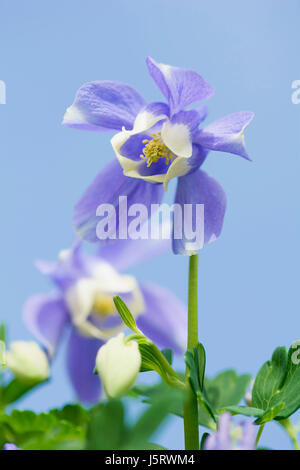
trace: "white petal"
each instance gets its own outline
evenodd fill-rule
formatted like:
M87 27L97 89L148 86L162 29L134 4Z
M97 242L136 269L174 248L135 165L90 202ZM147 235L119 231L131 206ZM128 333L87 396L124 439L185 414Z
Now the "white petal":
M171 179L178 177L180 177L186 175L191 169L191 168L188 163L188 160L184 157L177 157L172 163L169 168L164 180L164 187L165 191L167 191L168 185Z
M190 131L188 126L182 123L172 123L168 120L163 123L161 132L162 138L167 147L177 156L182 157L189 158L192 154L192 144L190 136Z

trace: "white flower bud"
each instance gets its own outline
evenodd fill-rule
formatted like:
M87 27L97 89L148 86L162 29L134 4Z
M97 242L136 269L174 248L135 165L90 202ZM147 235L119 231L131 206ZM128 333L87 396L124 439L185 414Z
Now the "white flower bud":
M127 393L135 382L139 372L141 364L141 356L137 342L133 341L126 342L123 332L117 336L112 338L104 345L98 351L96 359L96 368L102 380L105 392L110 398L119 397Z
M19 380L25 383L37 383L47 379L49 376L49 362L46 354L37 343L28 341L16 341L11 343L10 350L6 354L6 365L14 374Z

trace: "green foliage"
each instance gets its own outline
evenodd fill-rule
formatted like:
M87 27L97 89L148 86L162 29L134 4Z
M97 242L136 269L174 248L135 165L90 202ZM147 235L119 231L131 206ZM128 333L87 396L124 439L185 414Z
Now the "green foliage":
M250 375L243 375L239 376L235 371L231 370L225 371L211 379L207 378L203 379L203 387L201 390L201 378L203 375L205 367L203 349L197 348L197 354L202 355L199 362L199 356L194 360L195 349L194 354L189 352L186 356L190 369L194 390L197 395L199 406L198 412L199 418L199 424L215 431L217 418L223 407L229 404L238 404L243 397L249 384L251 377ZM147 403L152 403L153 399L160 394L169 391L170 387L161 381L160 383L152 385L140 385L133 388L131 394L134 395L142 396ZM170 412L178 416L183 417L182 396L178 396L176 401L175 399L170 406ZM238 408L237 412L247 407L233 407L231 408ZM248 416L260 416L264 413L258 414L251 414ZM178 376L183 376L179 372Z
M234 370L228 370L221 373L214 378L210 379L205 377L205 366L206 358L204 346L199 343L193 351L187 351L185 357L189 370L189 379L193 390L197 397L199 408L198 412L199 418L199 424L214 430L216 426L218 415L222 410L223 407L231 405L237 405L244 396L251 379L251 375L244 375L238 376Z
M118 400L112 400L96 405L91 411L91 420L89 424L87 434L86 449L91 450L116 449L120 449L123 436L126 431L124 420L124 410L122 402Z
M264 411L260 409L252 407L246 406L228 406L221 410L222 411L228 411L233 415L241 414L242 415L250 417L261 417L264 413Z
M294 347L292 345L287 354L286 347L280 347L276 348L270 360L263 364L256 377L252 393L252 407L237 407L227 406L224 408L234 414L240 414L257 417L255 424L262 424L272 420L281 420L287 418L300 408L300 366L299 361L292 360L295 353Z
M182 418L183 414L182 404L183 402L184 392L174 394L172 389L167 385L163 382L159 382L159 383L151 385L141 385L135 386L132 390L132 394L136 394L134 395L144 397L144 402L150 404L160 397L160 395L166 395L172 392L172 400L168 404L168 408L169 412Z
M89 419L89 414L82 408L77 405L69 405L60 410L52 410L48 413L43 413L37 414L31 411L26 411L14 410L9 414L0 414L0 448L2 448L5 442L13 442L23 449L28 450L38 450L42 449L47 450L72 449L74 448L78 449L83 448L87 423Z
M193 347L193 351L187 350L185 356L185 360L188 367L189 379L191 387L197 398L198 403L205 414L200 412L200 420L202 416L202 418L205 424L204 425L208 426L214 429L217 418L216 413L209 399L208 399L204 389L205 360L205 352L204 348L202 344L198 343L197 347Z
M169 348L170 349L167 349L161 350L161 352L164 356L170 365L172 365L173 359L173 350Z
M9 414L0 414L0 450L6 442L12 442L22 449L27 450L69 450L76 449L111 450L142 449L151 450L162 449L162 447L149 441L161 425L176 402L182 401L182 394L176 390L166 387L156 394L150 406L147 407L135 423L129 425L126 421L123 402L119 400L107 400L87 410L76 404L68 405L61 409L53 409L46 413L37 414L31 411L14 410Z
M150 439L163 422L169 413L172 405L178 398L179 392L164 385L163 389L153 397L151 404L135 423L129 427L124 417L124 404L119 400L112 400L96 405L91 412L91 419L88 427L86 448L90 450L113 450L138 449L152 450L161 449L162 447L156 444L151 443Z
M36 388L41 385L49 381L40 382L39 384L26 384L21 381L17 379L13 379L5 386L1 387L0 394L0 408L4 408L8 405L16 402L26 394L34 388Z
M266 411L271 409L278 408L281 404L285 404L278 412L276 419L283 419L287 418L297 410L300 406L300 364L292 360L294 352L294 347L290 348L288 354L284 347L278 347L274 352L271 359L264 364L257 375L253 388L252 397L253 406L262 409Z
M215 409L218 411L225 407L238 404L244 396L249 385L251 378L249 374L238 375L234 370L230 369L222 372L212 379L205 378L205 388L207 395Z

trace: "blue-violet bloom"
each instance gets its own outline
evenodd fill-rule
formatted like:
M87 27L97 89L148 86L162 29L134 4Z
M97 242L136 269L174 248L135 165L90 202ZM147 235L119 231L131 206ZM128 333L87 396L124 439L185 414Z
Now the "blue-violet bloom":
M15 450L22 450L13 443L7 443L5 444L4 445L3 450L10 450L8 451Z
M165 249L164 243L156 240L117 240L114 244L102 247L97 255L88 254L82 249L82 244L76 241L72 249L62 251L57 262L37 261L38 268L52 280L58 292L33 296L26 303L24 309L24 319L29 329L47 349L50 359L54 354L66 329L70 329L67 350L67 366L71 382L81 400L87 402L98 401L101 389L99 377L93 374L96 356L99 349L108 339L122 331L125 327L116 310L112 296L119 295L125 301L135 318L139 328L160 347L173 348L175 352L181 352L185 347L186 323L186 308L173 293L159 285L139 282L132 276L122 272L144 259L151 257Z
M187 110L187 106L210 98L214 92L212 87L196 72L160 63L148 57L147 62L148 71L167 101L147 104L141 95L129 85L112 81L95 81L84 84L78 91L73 104L68 108L63 121L64 125L78 129L101 132L110 131L119 131L113 137L111 142L118 160L112 161L101 171L76 205L73 220L79 236L89 241L100 242L96 234L97 218L96 211L100 204L113 204L117 210L119 203L118 196L127 196L128 205L138 203L143 204L149 209L151 204L159 204L171 179L178 178L175 202L182 208L184 204L204 204L204 240L200 247L215 240L221 233L226 206L226 195L219 183L200 168L206 159L209 150L226 152L238 155L249 160L244 143L244 130L253 118L253 112L243 111L228 115L200 129L199 125L203 122L207 114L206 106ZM185 235L176 238L173 233L173 253L191 255L190 240ZM195 231L194 221L187 221Z
M254 450L255 446L256 426L249 421L244 421L237 426L233 424L231 414L226 412L220 416L218 424L218 429L215 433L208 436L205 442L204 450Z

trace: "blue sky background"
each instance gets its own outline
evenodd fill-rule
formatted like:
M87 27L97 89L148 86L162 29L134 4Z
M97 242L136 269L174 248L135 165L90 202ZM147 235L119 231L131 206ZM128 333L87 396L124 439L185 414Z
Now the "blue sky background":
M101 79L124 81L134 86L150 101L161 98L146 70L145 57L150 55L159 61L196 70L216 89L215 95L209 102L208 122L241 109L254 111L256 116L246 133L247 148L254 161L250 163L236 156L211 153L204 168L217 178L227 192L228 208L222 237L200 253L199 308L199 335L207 350L209 375L233 366L241 373L255 373L277 345L289 345L299 337L299 141L300 107L291 103L291 82L300 78L299 61L299 21L300 5L297 0L254 0L241 2L237 0L184 1L172 0L112 0L108 2L97 0L26 1L0 0L0 78L7 84L7 105L0 105L1 206L1 319L7 322L11 339L31 338L21 319L22 304L30 294L49 290L49 283L34 269L33 262L36 258L54 259L59 250L70 245L74 236L71 220L73 206L98 171L113 155L108 135L75 131L60 125L66 107L72 103L75 92L86 81ZM153 280L174 290L182 300L186 301L188 258L167 254L134 269L133 273L141 279ZM43 410L73 399L73 393L65 374L63 347L54 365L52 383L25 399L20 406ZM167 447L182 448L183 440L180 419L171 418L172 426L166 426L158 436ZM289 448L289 441L277 424L266 426L261 443L276 448Z

